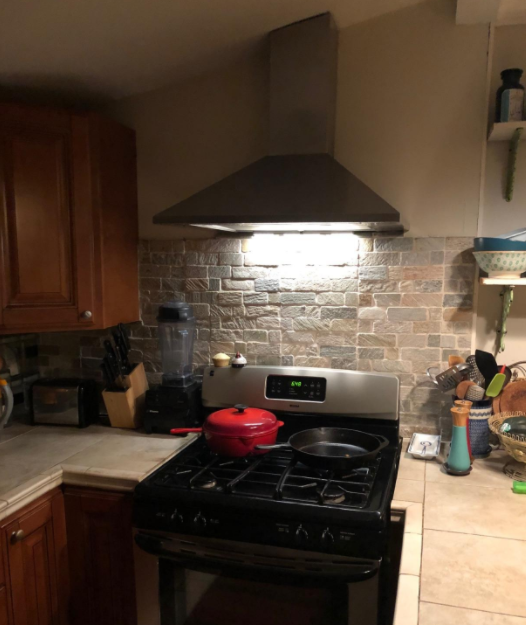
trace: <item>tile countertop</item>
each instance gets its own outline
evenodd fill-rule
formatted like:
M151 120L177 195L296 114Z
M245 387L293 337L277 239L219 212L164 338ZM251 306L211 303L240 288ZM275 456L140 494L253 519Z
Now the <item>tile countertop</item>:
M426 461L415 459L405 452L408 442L404 440L404 449L392 508L407 511L395 619L395 625L526 625L526 594L521 591L526 555L526 496L512 493L512 480L502 473L502 467L511 458L502 451L493 452L488 459L475 460L471 474L465 477L453 477L441 471L441 461Z
M168 435L149 435L140 432L93 425L84 429L39 426L32 427L15 423L0 434L0 520L28 504L34 499L62 483L116 491L132 491L136 484L194 440L197 435L192 434L184 438L179 438Z
M504 452L494 452L487 460L476 460L471 475L461 478L442 474L440 462L416 460L407 454L405 441L392 509L405 512L404 540L394 625L455 625L459 623L483 625L526 625L526 596L520 590L526 552L526 497L511 493L511 480L501 472L507 457ZM196 435L181 438L94 426L84 429L53 427L32 427L15 424L2 433L0 440L0 520L62 483L118 491L132 491L136 484L195 439Z

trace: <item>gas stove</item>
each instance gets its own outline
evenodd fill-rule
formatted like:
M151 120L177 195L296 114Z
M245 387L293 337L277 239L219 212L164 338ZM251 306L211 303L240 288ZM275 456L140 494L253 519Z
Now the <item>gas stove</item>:
M398 421L398 381L395 376L347 371L277 367L252 367L240 370L211 368L205 371L203 382L203 403L208 411L241 402L274 411L286 424L279 431L278 441L285 442L294 432L317 427L344 427L386 437L391 443L371 462L336 475L333 471L311 468L295 460L291 449L275 449L266 454L244 458L222 458L210 452L203 437L196 441L140 484L135 491L135 525L141 529L214 538L233 539L278 546L352 555L381 557L397 471L400 448ZM358 531L362 532L363 540L349 540ZM300 396L297 389L305 389Z
M308 368L254 366L241 369L207 368L203 376L202 401L206 412L241 404L272 411L284 424L278 431L278 442L285 442L297 432L313 428L336 427L365 432L389 442L373 460L346 470L320 469L303 464L289 447L279 447L261 455L238 458L221 457L211 452L202 436L135 487L133 512L138 547L158 558L160 625L259 623L252 607L264 597L283 597L279 608L270 605L277 625L306 621L301 609L308 611L309 622L372 625L387 622L385 592L389 572L388 553L391 502L397 474L401 447L398 416L399 382L394 375ZM221 620L235 587L235 607Z

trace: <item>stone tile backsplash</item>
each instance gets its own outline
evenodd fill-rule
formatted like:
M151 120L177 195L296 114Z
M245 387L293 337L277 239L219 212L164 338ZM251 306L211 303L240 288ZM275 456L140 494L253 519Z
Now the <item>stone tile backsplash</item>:
M425 373L429 366L446 366L449 354L469 355L473 316L474 259L470 251L472 238L358 237L350 234L306 235L260 235L250 239L224 238L141 242L140 271L142 323L132 326L133 358L144 361L152 382L159 381L161 369L155 317L160 303L177 297L193 304L197 322L194 363L197 368L207 365L216 352L244 352L250 364L325 367L395 373L401 381L401 417L404 435L416 430L449 434L449 403L432 385ZM64 370L98 371L105 331L40 335L41 371L55 374Z

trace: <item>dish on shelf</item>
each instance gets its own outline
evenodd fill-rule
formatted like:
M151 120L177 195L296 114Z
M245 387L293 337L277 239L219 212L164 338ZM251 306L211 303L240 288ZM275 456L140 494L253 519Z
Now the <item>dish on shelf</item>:
M474 239L474 247L475 251L488 252L517 251L526 251L526 241L517 241L509 239L505 239L496 237L478 237Z
M475 251L473 253L480 268L487 273L490 278L520 278L521 274L526 272L526 251Z

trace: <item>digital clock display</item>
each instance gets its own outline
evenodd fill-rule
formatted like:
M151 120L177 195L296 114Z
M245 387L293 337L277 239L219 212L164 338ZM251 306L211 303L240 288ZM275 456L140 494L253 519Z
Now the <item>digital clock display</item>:
M269 375L266 384L266 397L276 399L311 402L324 402L326 397L326 392L327 382L325 378L318 377L300 376L302 377L279 375Z

